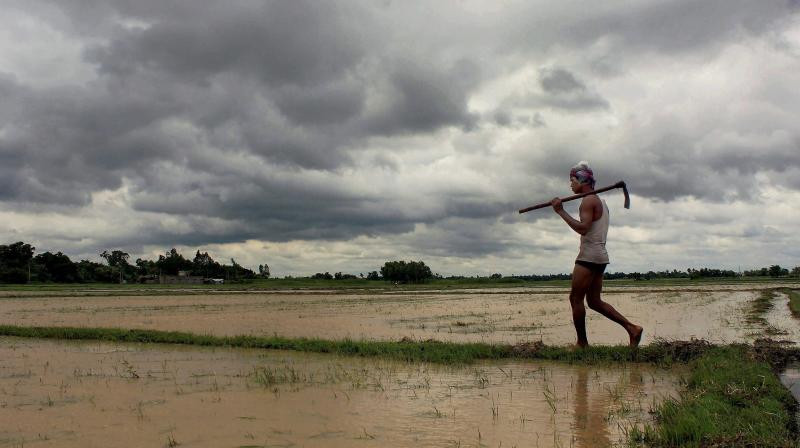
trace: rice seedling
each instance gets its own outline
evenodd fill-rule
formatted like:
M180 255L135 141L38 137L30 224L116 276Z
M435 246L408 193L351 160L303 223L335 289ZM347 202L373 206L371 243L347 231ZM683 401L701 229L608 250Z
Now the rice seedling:
M552 412L555 415L557 411L556 404L557 399L555 393L555 391L550 389L550 385L546 383L543 393L544 398Z

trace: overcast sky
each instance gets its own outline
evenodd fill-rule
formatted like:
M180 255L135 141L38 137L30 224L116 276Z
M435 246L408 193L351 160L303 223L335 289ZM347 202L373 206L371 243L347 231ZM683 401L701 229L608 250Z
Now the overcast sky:
M122 249L137 257L153 258L174 246L190 257L198 248L223 261L232 257L249 268L267 262L275 275L305 275L320 271L366 273L393 259L423 260L441 274L514 274L570 272L580 239L548 208L519 216L517 209L570 192L568 169L579 160L589 160L601 186L625 179L632 194L632 209L625 210L620 192L605 194L611 217L608 246L612 272L706 266L745 269L773 264L800 266L800 1L450 1L319 1L0 0L0 243L27 241L41 251L61 251L76 259L97 259L101 250Z

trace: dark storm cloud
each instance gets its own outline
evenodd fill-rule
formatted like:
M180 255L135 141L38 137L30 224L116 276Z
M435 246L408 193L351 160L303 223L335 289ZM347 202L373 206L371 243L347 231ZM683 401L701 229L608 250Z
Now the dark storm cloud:
M445 70L438 70L432 67L420 65L420 61L404 60L397 62L389 77L386 92L379 110L367 119L367 129L369 133L386 134L413 132L430 132L444 126L458 126L468 129L474 126L478 117L468 111L467 104L469 90L475 86L478 77L476 64L463 61Z
M502 28L497 30L505 47L525 52L537 52L556 46L579 48L594 44L605 38L609 46L603 54L593 56L600 65L619 64L629 58L648 53L671 54L686 54L716 51L727 42L745 35L759 35L770 32L784 24L798 9L798 2L785 0L754 2L747 0L712 0L699 2L692 0L617 2L594 3L588 8L585 2L574 0L557 3L522 2ZM615 74L620 72L613 67L607 67L608 72Z
M544 68L540 70L539 81L544 91L555 94L568 93L578 91L585 91L586 87L583 83L578 81L572 73L562 68Z
M542 67L539 71L537 82L539 88L517 93L505 101L506 107L541 108L547 108L563 112L578 113L592 112L611 108L609 102L598 93L589 88L570 71L563 68Z
M741 122L736 129L719 129L702 127L683 129L679 132L673 128L674 122L668 120L664 122L654 121L652 129L643 130L653 141L647 145L642 145L633 138L627 145L599 159L609 181L624 179L636 187L637 194L666 201L688 196L711 201L753 200L758 198L761 193L758 174L779 173L769 177L772 185L794 189L789 173L800 166L800 130L791 117L785 116L786 123L778 125L779 118L763 126L757 123Z
M276 179L254 175L249 177L236 173L223 175L184 177L177 173L170 176L171 167L164 167L150 173L150 177L135 186L133 207L142 211L222 219L243 225L235 228L236 234L276 241L287 241L295 239L348 239L361 235L400 234L413 231L415 224L424 223L432 224L443 219L490 219L513 210L514 205L506 202L487 201L485 197L453 193L445 198L436 198L435 206L423 212L406 207L404 197L382 197L377 193L337 189L334 185L303 183L299 172L297 181L286 180L284 175ZM182 242L182 236L172 236Z
M136 138L131 132L149 126L160 114L158 105L147 104L140 98L122 95L116 96L113 103L103 96L84 88L52 88L39 91L5 81L2 89L16 100L0 106L4 111L3 135L0 139L0 152L5 162L2 168L5 172L3 193L6 199L27 202L86 204L92 191L119 188L121 181L119 169L135 167L139 157L148 152L145 145L135 146L140 150L138 155L128 149L130 141ZM164 157L163 148L158 148L157 153Z
M346 5L301 2L237 3L223 6L215 3L177 2L171 6L140 7L131 2L98 5L99 11L82 17L82 4L68 2L60 5L72 20L73 29L82 29L85 21L97 22L110 33L106 42L89 46L85 60L97 66L98 79L88 86L36 91L4 80L8 108L22 111L4 122L7 132L0 141L6 163L4 199L21 201L86 203L91 191L119 188L121 177L146 172L155 161L179 159L193 165L192 145L204 142L218 146L219 151L248 152L280 165L328 170L349 164L352 158L343 147L375 133L383 135L433 131L444 126L470 127L476 118L466 110L467 95L474 76L460 71L475 69L464 63L421 67L409 60L373 70L360 65L365 59L380 60L380 54L370 53L365 45L381 40L361 35L374 33L366 11ZM370 79L388 79L388 91L377 98L378 108L373 111L364 111ZM126 28L107 24L122 15L143 22ZM191 128L191 136L167 129L175 121ZM23 165L31 170L22 175Z
M290 2L252 3L238 2L234 7L212 3L208 5L183 2L184 9L193 9L187 17L174 15L155 19L153 26L118 31L109 45L98 47L88 52L89 61L98 62L101 71L118 76L131 76L142 70L157 70L185 77L187 81L202 80L226 72L244 73L258 78L268 84L281 85L285 84L312 85L340 77L357 63L363 54L362 44L354 27L350 27L346 20L357 20L357 17L343 17L336 5L296 1Z
M342 124L361 113L366 96L362 87L354 80L313 87L308 89L297 86L287 86L276 92L275 99L277 106L284 115L293 122L300 125Z
M609 109L609 102L596 93L592 92L569 71L562 68L544 68L540 70L539 79L540 84L546 95L541 96L535 96L531 99L535 102L540 100L542 104L553 108L574 111L588 111L596 109Z
M392 193L372 171L399 176L447 155L448 142L433 142L426 162L415 162L400 138L432 138L445 128L470 136L485 127L548 132L565 116L578 119L608 116L615 106L613 92L603 91L595 76L624 76L638 57L678 55L703 59L740 35L755 36L773 31L796 11L788 2L688 1L587 4L573 1L558 5L522 2L500 14L471 17L448 4L427 4L441 13L422 16L413 5L317 2L69 1L14 3L74 39L84 39L83 62L95 69L95 80L44 88L0 75L0 200L10 204L88 204L93 193L128 185L134 211L167 214L182 219L183 230L149 223L129 244L201 244L257 238L276 241L299 239L344 239L362 235L411 232L417 224L442 225L423 245L471 256L508 250L500 235L488 235L477 230L530 201L528 193L509 187L513 179L528 175L556 193L566 187L566 170L580 159L589 159L608 183L624 178L639 195L667 200L689 195L718 201L757 193L753 176L766 171L781 173L797 167L798 128L787 121L773 125L786 133L775 138L766 124L737 119L727 123L678 127L667 117L654 114L645 129L621 139L619 151L580 138L544 140L532 151L526 149L501 168L506 175L495 179L507 197L470 187L456 188L401 185ZM513 72L526 63L541 69L529 79L530 91L517 91L493 112L477 113L470 103L485 81ZM581 54L586 51L586 67L558 60L558 54ZM372 140L398 137L392 150L368 148ZM742 138L715 138L715 129L743 129ZM489 169L491 159L470 162ZM716 176L738 181L725 187ZM459 173L441 172L457 183Z
M436 226L423 230L415 238L414 245L423 248L427 255L446 257L464 257L468 258L489 255L503 254L514 249L515 242L509 240L508 235L504 234L503 230L493 226L495 219L478 219L449 217L438 222Z

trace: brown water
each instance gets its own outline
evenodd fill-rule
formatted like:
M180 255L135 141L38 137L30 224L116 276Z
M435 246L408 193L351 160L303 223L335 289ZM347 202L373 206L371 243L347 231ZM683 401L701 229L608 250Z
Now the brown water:
M36 289L0 289L0 297L42 297L128 295L204 295L227 294L357 294L388 295L398 294L405 295L442 293L447 294L457 293L514 294L562 293L565 287L538 286L534 283L518 287L466 288L457 288L405 289L400 287L396 289L376 288L318 289L309 288L273 289L244 288L228 289L221 287L208 288L200 287L186 287L172 286L168 287L143 285L139 287L113 288L99 288L63 287L58 284ZM674 284L652 285L645 282L641 284L617 284L609 280L605 285L605 292L625 292L646 290L653 292L692 291L753 291L785 287L800 288L800 282L781 282L769 283L761 281L755 282L734 281L730 283L716 283L708 284L700 283L685 285Z
M785 293L777 292L772 302L772 308L765 313L764 317L774 332L773 338L783 340L790 341L796 344L800 342L800 320L793 316L789 307L789 297Z
M219 335L280 335L290 337L307 337L369 339L434 339L448 341L518 342L540 340L548 344L565 344L574 342L575 336L566 290L557 291L493 292L459 292L368 294L314 293L259 293L144 296L48 297L0 298L0 323L27 326L79 326L160 329ZM624 292L608 292L602 297L631 320L645 327L644 344L657 337L672 339L704 338L714 342L747 341L761 330L745 323L743 317L750 301L759 293L755 290L741 290L722 285L718 288L657 290L626 288ZM606 344L627 343L627 336L622 328L592 310L587 310L587 325L590 342Z
M651 405L676 392L677 374L642 365L591 367L539 362L483 363L460 367L259 350L201 348L181 346L35 340L3 337L0 346L0 447L95 447L168 446L172 441L186 447L303 446L307 447L450 446L559 446L598 447L611 445L624 438L626 429L647 420Z

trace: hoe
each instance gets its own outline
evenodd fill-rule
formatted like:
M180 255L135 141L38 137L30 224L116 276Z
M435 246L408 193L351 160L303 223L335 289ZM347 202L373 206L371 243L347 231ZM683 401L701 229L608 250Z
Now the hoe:
M578 194L560 199L564 202L566 202L581 198L588 195L600 193L619 188L623 189L624 197L624 207L629 210L630 206L630 200L628 191L624 181L620 181L615 184L588 192ZM549 201L518 210L520 214L537 209L548 207L551 205Z

